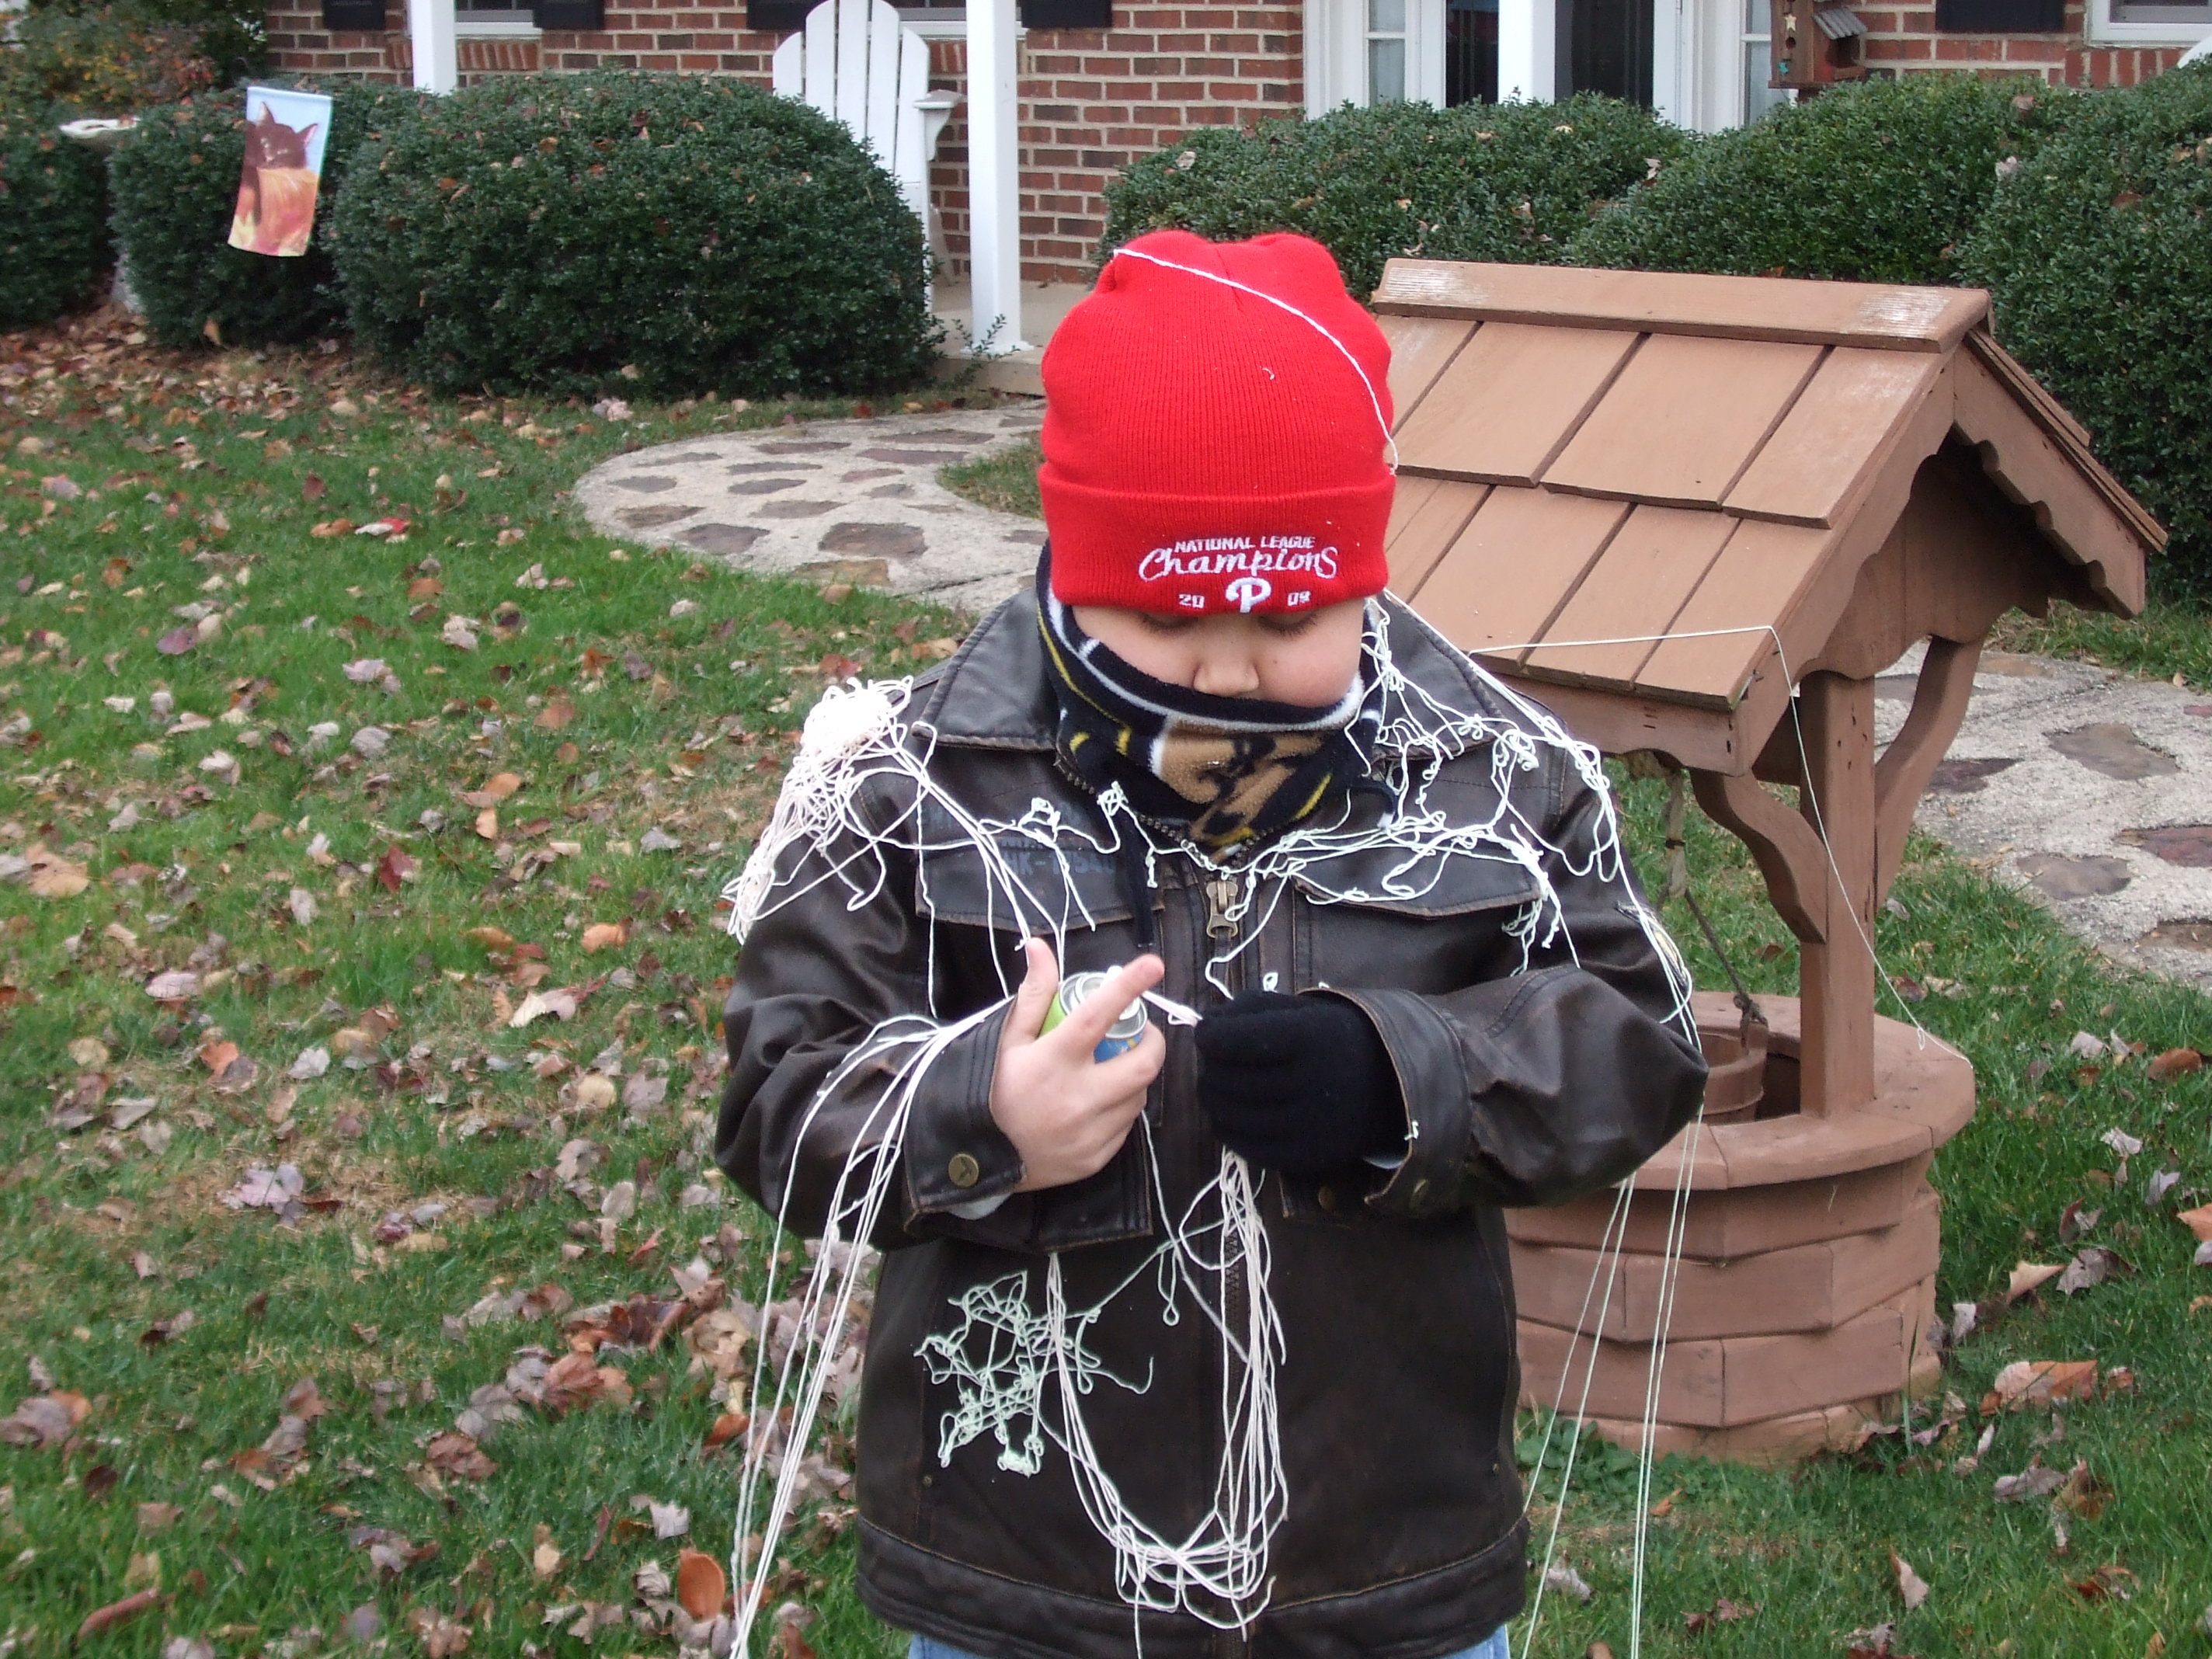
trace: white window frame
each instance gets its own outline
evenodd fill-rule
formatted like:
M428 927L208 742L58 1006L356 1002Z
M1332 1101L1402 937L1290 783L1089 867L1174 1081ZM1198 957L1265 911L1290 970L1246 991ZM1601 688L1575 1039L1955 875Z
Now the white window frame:
M967 9L965 6L897 6L902 26L926 40L965 41L967 35ZM1017 21L1015 33L1017 40L1027 38L1028 27Z
M1369 107L1367 0L1307 0L1307 27L1304 31L1304 76L1308 116L1322 116L1346 103ZM1407 0L1407 100L1443 106L1445 90L1445 0Z
M2201 23L2181 21L2140 21L2118 19L2114 16L2114 0L2088 0L2086 36L2094 45L2165 47L2192 46L2212 36L2212 15Z
M532 40L541 38L542 32L530 17L526 8L514 8L525 14L520 17L489 16L464 9L457 5L454 9L454 30L456 39L490 39Z

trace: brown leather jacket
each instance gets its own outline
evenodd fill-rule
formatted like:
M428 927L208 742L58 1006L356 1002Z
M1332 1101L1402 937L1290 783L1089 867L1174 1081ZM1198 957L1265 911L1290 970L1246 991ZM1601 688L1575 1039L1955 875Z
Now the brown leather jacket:
M1514 1462L1515 1312L1500 1206L1550 1203L1620 1179L1673 1136L1701 1098L1703 1061L1664 1018L1671 1000L1660 963L1617 885L1581 875L1598 803L1553 749L1511 785L1518 811L1565 854L1550 870L1574 945L1538 950L1530 966L1504 928L1536 890L1515 864L1451 858L1416 899L1316 904L1304 888L1252 910L1260 934L1228 969L1231 988L1332 988L1373 1018L1395 1061L1415 1133L1401 1166L1317 1184L1267 1176L1259 1189L1285 1350L1276 1383L1288 1511L1272 1543L1270 1603L1249 1626L1220 1632L1187 1614L1144 1617L1146 1659L1429 1659L1475 1644L1520 1608L1524 1583L1522 1495ZM957 1321L953 1297L1028 1270L1030 1305L1042 1305L1044 1252L1060 1252L1070 1307L1098 1302L1142 1264L1158 1242L1154 1197L1136 1134L1103 1171L1076 1186L1012 1196L979 1220L953 1212L1011 1192L1022 1168L988 1110L1000 1022L990 1018L956 1040L924 1076L877 1243L886 1248L866 1357L859 1435L860 1591L884 1620L995 1659L1105 1659L1134 1651L1133 1615L1056 1445L1034 1475L1007 1472L988 1433L939 1460L940 1423L955 1401L916 1352ZM884 1018L930 1008L946 1019L999 1000L1001 969L1018 977L1022 921L988 899L977 858L891 854L889 881L864 905L832 882L763 917L744 947L725 1017L731 1064L717 1158L735 1181L811 1235L884 1078L864 1066L799 1127L851 1048ZM1091 1439L1129 1508L1161 1534L1180 1537L1212 1505L1221 1436L1219 1336L1202 1316L1165 1325L1149 1273L1088 1331L1088 1345L1142 1393L1101 1383L1084 1405ZM931 775L974 811L1010 822L1036 798L1092 826L1094 807L1054 759L1054 716L1030 597L1002 605L916 691L909 718L937 735ZM1178 1207L1214 1175L1220 1152L1194 1099L1194 1045L1174 1030L1147 1114L1167 1204ZM1170 858L1151 894L1170 995L1201 1007L1220 999L1199 970L1219 949L1202 871ZM1094 926L1068 932L1066 969L1109 967L1136 954L1131 908L1112 859L1082 856L1069 877ZM1451 647L1389 600L1397 666L1446 707L1512 715ZM1486 820L1498 802L1487 745L1449 758L1430 799ZM1401 854L1376 852L1315 875L1322 891L1376 890ZM867 805L887 824L903 805L888 783ZM1022 867L1036 884L1059 879L1034 857Z

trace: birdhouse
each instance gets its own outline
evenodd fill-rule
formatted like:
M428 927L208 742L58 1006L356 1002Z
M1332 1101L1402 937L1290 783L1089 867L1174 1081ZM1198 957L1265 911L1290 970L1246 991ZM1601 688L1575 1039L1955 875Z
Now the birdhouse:
M1684 771L1706 814L1744 840L1800 950L1800 995L1757 998L1754 1018L1723 994L1699 994L1696 1009L1714 1070L1705 1117L1637 1174L1624 1231L1608 1232L1613 1194L1510 1213L1525 1385L1545 1405L1563 1398L1622 1442L1638 1443L1654 1343L1663 1344L1655 1438L1659 1449L1765 1461L1856 1442L1881 1399L1930 1374L1939 1203L1925 1176L1935 1152L1969 1120L1976 1090L1967 1060L1908 1023L1878 1016L1873 921L1899 868L1917 802L1965 715L1983 639L2014 607L2043 615L2051 599L2133 616L2163 531L2093 456L2087 434L1993 340L1981 291L1396 259L1373 300L1391 344L1401 480L1388 545L1392 587L1455 643L1599 748ZM1926 643L1905 723L1885 749L1875 738L1875 677Z
M1771 70L1769 85L1779 88L1814 89L1843 82L1864 78L1867 71L1860 56L1860 38L1868 33L1868 25L1850 5L1832 0L1770 0Z

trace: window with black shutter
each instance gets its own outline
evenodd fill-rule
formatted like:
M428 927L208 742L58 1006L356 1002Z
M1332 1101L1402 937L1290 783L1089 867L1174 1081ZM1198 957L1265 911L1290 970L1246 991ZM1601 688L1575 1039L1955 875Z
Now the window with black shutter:
M537 0L532 9L532 19L541 29L598 31L605 27L605 0Z
M386 0L322 0L322 22L325 29L335 32L381 32L386 28Z
M2014 33L2064 33L2064 0L1936 0L1936 27L1941 32L1984 34Z

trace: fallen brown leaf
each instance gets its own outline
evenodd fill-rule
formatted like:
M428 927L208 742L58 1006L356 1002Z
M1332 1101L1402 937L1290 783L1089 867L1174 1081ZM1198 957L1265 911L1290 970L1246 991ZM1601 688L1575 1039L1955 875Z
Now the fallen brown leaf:
M811 1611L795 1603L788 1603L778 1609L771 1648L771 1659L817 1659L816 1652L805 1639L802 1632L805 1626L812 1622L814 1615Z
M456 1429L436 1435L424 1452L428 1465L441 1473L477 1481L483 1480L496 1472L497 1465L483 1451L476 1439Z
M2177 1212L2176 1218L2189 1228L2200 1243L2212 1243L2212 1204L2207 1204L2188 1211Z
M40 843L33 843L24 854L27 865L27 883L34 896L46 901L74 896L84 891L89 884L88 867L50 850Z
M694 1620L705 1621L714 1618L721 1610L727 1590L726 1577L720 1563L712 1556L687 1547L680 1550L676 1580L677 1601Z
M167 1604L171 1597L157 1590L142 1590L99 1608L88 1615L78 1628L76 1639L81 1643L89 1637L131 1620L146 1613Z
M319 1395L316 1378L312 1375L302 1377L288 1390L282 1402L283 1412L310 1421L331 1413L333 1409Z
M1981 1413L1986 1416L2004 1409L2018 1409L2025 1406L2088 1398L2095 1393L2099 1370L2097 1362L2021 1361L2005 1365L1994 1380L1992 1389L1981 1403Z
M574 720L577 712L574 704L565 696L556 696L547 702L536 716L533 724L539 728L553 731L562 730Z
M581 945L586 953L594 953L602 950L617 948L627 943L630 933L630 922L626 919L617 923L595 923L584 927L581 937Z
M467 1650L471 1635L466 1626L434 1610L418 1606L409 1614L409 1625L422 1643L428 1659L447 1659Z
M2130 1600L2139 1579L2132 1571L2116 1563L2099 1566L2087 1579L2072 1583L2069 1587L2085 1601L2095 1601L2107 1599Z
M45 1450L63 1443L89 1413L90 1404L84 1395L70 1390L52 1389L46 1394L25 1398L8 1418L0 1419L0 1443Z
M2100 1517L2114 1494L2112 1487L2089 1470L2086 1460L2078 1460L2053 1498L2054 1503L2091 1522Z
M2009 1274L2005 1300L2008 1304L2015 1302L2064 1271L2061 1265L2032 1263L2023 1261L2017 1263Z
M1708 1610L1687 1613L1684 1616L1688 1633L1696 1634L1711 1626L1735 1621L1751 1617L1759 1611L1759 1604L1740 1604L1723 1596Z
M1916 1610L1928 1600L1930 1587L1901 1556L1893 1550L1891 1559L1900 1597L1908 1611Z
M2163 1051L2149 1062L2148 1071L2151 1080L2161 1082L2202 1069L2204 1063L2203 1054L2192 1048L2183 1047Z

